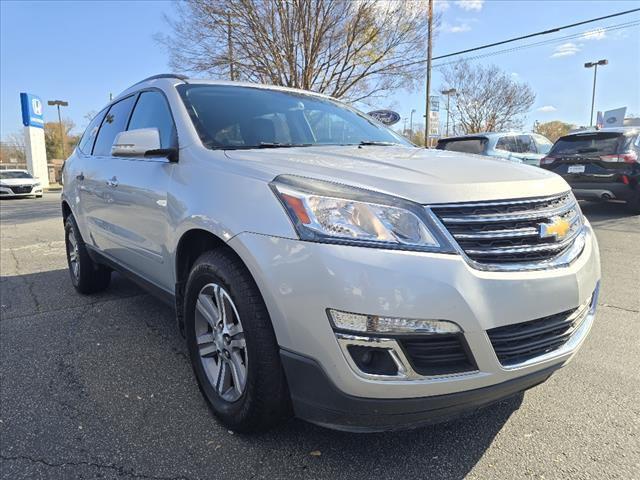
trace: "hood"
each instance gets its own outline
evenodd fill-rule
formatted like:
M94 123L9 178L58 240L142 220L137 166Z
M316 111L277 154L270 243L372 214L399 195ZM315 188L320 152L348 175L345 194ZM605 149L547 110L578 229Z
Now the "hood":
M424 204L522 198L550 195L567 191L571 189L560 176L539 168L490 157L437 150L428 150L419 148L387 146L314 146L295 148L237 150L229 150L225 152L230 159L237 161L268 181L281 174L290 174L351 185L394 195Z
M8 179L0 179L0 184L10 186L33 185L36 183L40 183L38 179L30 178L10 178Z

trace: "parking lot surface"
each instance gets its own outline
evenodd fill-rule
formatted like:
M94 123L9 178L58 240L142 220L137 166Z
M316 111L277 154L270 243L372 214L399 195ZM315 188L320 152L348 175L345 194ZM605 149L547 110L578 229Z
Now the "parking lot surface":
M629 215L620 204L585 204L582 209L595 227L601 248L603 279L598 316L590 336L575 359L543 385L463 419L414 431L363 435L335 432L294 420L273 431L253 436L237 435L220 426L209 411L194 381L183 340L177 333L172 310L119 275L115 275L110 288L102 294L81 297L72 288L66 267L58 194L45 194L45 198L0 201L0 300L0 479L243 479L258 478L369 479L546 478L640 479L640 217Z

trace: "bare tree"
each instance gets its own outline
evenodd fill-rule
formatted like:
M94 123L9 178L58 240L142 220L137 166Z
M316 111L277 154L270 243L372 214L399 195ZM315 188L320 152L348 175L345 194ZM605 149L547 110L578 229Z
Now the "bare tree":
M172 30L171 35L160 35L156 38L169 50L171 67L180 71L211 74L215 77L280 85L311 90L354 101L383 96L387 92L396 88L412 88L424 73L424 66L420 60L424 58L426 33L426 18L423 7L424 0L409 2L385 0L186 0L176 3L176 15L165 18Z
M455 104L451 109L451 115L456 133L474 133L486 131L497 131L520 128L523 124L523 116L529 111L535 100L535 94L529 85L525 83L519 83L508 74L495 65L488 66L474 65L466 61L461 61L441 69L444 85L444 89L454 88L457 93Z

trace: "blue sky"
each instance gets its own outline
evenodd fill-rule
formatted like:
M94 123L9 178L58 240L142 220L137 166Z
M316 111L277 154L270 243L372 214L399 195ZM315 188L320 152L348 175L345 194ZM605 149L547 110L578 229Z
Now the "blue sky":
M73 119L78 130L87 125L86 114L100 109L109 100L109 93L116 94L146 76L168 71L168 55L153 39L153 35L166 29L162 13L171 14L173 7L169 1L142 1L44 2L0 1L0 137L21 130L19 92L25 91L39 95L43 100L60 99L70 101L62 116ZM607 57L609 65L599 69L596 109L605 110L627 105L630 112L640 114L640 26L603 32L600 28L640 19L640 13L634 13L531 40L536 41L589 31L587 35L568 40L477 60L479 62L496 64L519 80L529 83L537 95L536 103L527 116L528 127L536 120L545 121L557 119L585 125L589 120L592 80L592 70L585 70L583 63ZM638 7L638 1L609 1L549 0L544 1L470 0L436 0L438 9L442 14L442 26L434 44L435 56L549 28ZM414 118L422 117L424 106L424 87L415 92L398 91L375 104L376 108L395 108L404 118L413 107L418 111ZM45 106L45 120L57 119L54 108ZM437 69L434 78L434 88L442 86Z

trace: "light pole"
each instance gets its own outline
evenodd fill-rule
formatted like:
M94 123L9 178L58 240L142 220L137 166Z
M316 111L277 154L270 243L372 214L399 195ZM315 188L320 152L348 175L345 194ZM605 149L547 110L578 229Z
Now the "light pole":
M410 113L410 129L411 135L413 132L413 114L417 111L414 109L412 109Z
M590 127L593 126L593 117L595 100L596 82L597 72L597 68L599 65L603 66L608 64L608 60L602 59L596 62L588 62L584 64L584 68L594 68L593 90L592 95L591 113L590 120Z
M60 100L54 100L52 101L47 101L48 105L52 106L56 106L58 114L60 130L61 140L61 148L62 154L63 160L65 156L64 141L64 130L63 125L61 120L61 116L60 107L63 106L68 106L68 102Z
M455 89L451 88L447 90L443 90L441 93L447 96L447 106L446 127L446 135L448 138L449 132L449 123L450 101L450 97L451 95L455 95L457 93Z
M430 107L431 109L430 101L431 75L432 53L433 20L433 0L428 0L427 27L427 43L426 86L425 122L425 148L430 148L429 143L430 117Z

